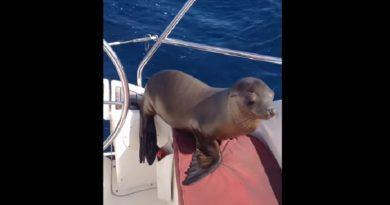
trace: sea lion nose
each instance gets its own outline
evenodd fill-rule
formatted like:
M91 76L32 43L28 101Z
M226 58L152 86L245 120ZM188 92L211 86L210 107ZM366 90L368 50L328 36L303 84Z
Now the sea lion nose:
M267 110L271 117L274 117L272 116L276 115L276 109L274 108L268 108Z

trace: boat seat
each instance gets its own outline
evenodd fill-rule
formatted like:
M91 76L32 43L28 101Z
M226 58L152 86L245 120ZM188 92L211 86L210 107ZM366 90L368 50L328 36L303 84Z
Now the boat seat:
M195 140L192 136L188 136L184 133L174 130L173 135L174 158L176 167L176 173L179 201L179 205L195 205L204 204L227 205L245 204L246 205L257 205L261 204L268 205L274 205L281 204L281 169L278 164L272 153L264 143L256 138L245 135L232 139L223 141L220 146L222 154L222 163L215 171L196 182L187 186L181 184L187 175L185 173L189 166L192 158L192 154L195 150Z

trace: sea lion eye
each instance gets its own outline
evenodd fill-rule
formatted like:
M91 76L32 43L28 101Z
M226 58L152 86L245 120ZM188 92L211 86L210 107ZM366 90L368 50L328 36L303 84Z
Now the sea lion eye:
M246 102L248 106L251 106L255 103L256 97L255 93L249 93L246 97Z
M247 105L250 106L254 104L254 102L255 101L251 100L247 102Z

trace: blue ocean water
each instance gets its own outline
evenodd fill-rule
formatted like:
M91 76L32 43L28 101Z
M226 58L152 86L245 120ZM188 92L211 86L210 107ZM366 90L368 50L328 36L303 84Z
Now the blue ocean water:
M169 37L199 43L267 55L281 57L281 0L197 0L172 32ZM275 92L275 99L281 99L282 90L281 85L281 65L278 65L216 54L168 45L162 45L145 67L143 73L143 85L145 85L148 78L159 70L168 69L177 69L192 75L211 86L220 87L228 87L241 77L252 76L264 80ZM104 0L104 20L103 24L105 41L109 42L144 37L149 34L155 34L160 35L187 0ZM136 83L136 71L139 64L147 52L148 45L144 43L135 43L113 47L123 65L130 83ZM115 69L108 57L104 54L104 78L113 79L119 79ZM108 129L105 123L104 128L106 134ZM154 43L150 42L149 49Z

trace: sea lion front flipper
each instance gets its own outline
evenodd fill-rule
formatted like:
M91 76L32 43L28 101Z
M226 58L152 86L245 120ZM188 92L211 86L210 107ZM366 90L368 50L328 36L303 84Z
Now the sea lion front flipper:
M189 168L186 172L187 176L183 182L183 185L188 185L197 181L212 172L217 168L221 161L221 157L218 140L213 139L209 139L203 136L198 132L194 132L196 139L197 148L194 154L193 154L191 163Z

